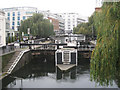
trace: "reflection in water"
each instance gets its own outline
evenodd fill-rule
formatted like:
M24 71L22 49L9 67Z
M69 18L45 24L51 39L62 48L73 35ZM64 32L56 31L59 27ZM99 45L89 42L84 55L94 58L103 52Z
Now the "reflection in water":
M3 87L12 88L88 88L99 87L103 87L98 85L95 86L95 82L91 82L90 79L90 74L89 63L90 65L88 58L87 60L85 59L80 60L80 62L78 66L71 69L67 71L63 72L57 67L55 65L54 59L54 55L52 56L47 55L38 56L41 58L35 58L28 64L19 70L5 78L3 81ZM116 83L113 83L113 86L106 86L109 87L117 87ZM47 62L44 62L45 58ZM106 87L105 85L104 87Z
M59 80L63 80L69 78L67 79L71 79L75 80L76 79L76 75L77 71L76 72L76 67L71 69L71 70L65 72L61 71L57 66L56 68L56 79Z

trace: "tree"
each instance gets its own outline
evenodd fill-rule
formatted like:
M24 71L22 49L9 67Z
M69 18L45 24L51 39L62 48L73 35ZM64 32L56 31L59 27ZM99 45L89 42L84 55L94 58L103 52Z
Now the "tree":
M9 35L8 39L8 43L11 43L11 37Z
M22 34L23 31L26 35L27 33L27 29L30 28L30 33L32 36L47 37L54 34L52 22L51 24L50 21L47 19L43 19L43 15L39 14L34 14L33 16L29 18L24 21L21 22L20 30L20 34Z
M78 26L73 29L73 33L78 34L83 34L88 36L92 36L93 32L94 29L94 36L96 36L96 32L97 33L95 28L94 17L95 15L94 14L90 17L89 18L88 22L79 24Z
M100 85L107 85L107 87L110 83L112 85L113 80L118 80L118 85L120 88L120 57L119 59L120 51L120 44L119 40L120 36L119 29L120 31L120 2L116 3L104 3L102 7L102 12L96 12L95 15L94 19L95 23L95 27L97 31L97 44L94 50L93 50L90 64L90 69L91 79L97 82L99 82Z

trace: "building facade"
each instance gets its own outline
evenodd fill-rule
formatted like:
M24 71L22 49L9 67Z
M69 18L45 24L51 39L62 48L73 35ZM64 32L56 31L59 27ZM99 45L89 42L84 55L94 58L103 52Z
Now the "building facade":
M63 33L64 33L65 27L64 19L61 17L61 15L53 13L52 14L49 10L47 11L38 11L38 13L43 14L43 15L45 19L49 19L51 23L52 23L54 27L54 31L56 34Z
M83 19L81 19L80 15L77 13L62 13L60 14L63 19L64 19L65 25L65 33L72 33L73 32L73 28L77 26L79 24L83 22L85 22L85 20Z
M5 17L5 13L4 12L0 10L0 47L7 45L6 44L6 32L5 34L6 26Z
M48 17L48 18L53 25L54 29L54 31L58 31L59 29L59 20L56 19L51 17Z
M14 30L10 28L10 21L8 19L4 19L6 20L6 43L8 43L10 37L11 42L12 40L15 36L15 31Z
M80 15L77 13L64 13L58 14L52 13L48 10L49 11L41 11L34 7L16 7L12 8L6 8L2 9L5 13L5 15L7 19L8 21L9 19L10 24L10 28L15 31L19 31L19 28L21 21L33 16L34 13L38 13L43 14L43 15L45 19L49 19L53 25L54 27L54 31L57 33L71 33L73 32L73 28L77 26L79 24L83 22L85 22L85 20L83 19L81 19Z
M10 23L10 28L13 30L18 31L19 29L19 28L21 21L26 19L32 16L33 16L34 13L37 13L37 8L33 7L14 7L12 8L6 8L2 9L5 13L5 15L8 21L9 19Z

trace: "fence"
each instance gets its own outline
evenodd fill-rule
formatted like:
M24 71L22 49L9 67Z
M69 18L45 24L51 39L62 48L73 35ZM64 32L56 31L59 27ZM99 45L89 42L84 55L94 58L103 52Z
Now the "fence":
M10 45L8 45L6 46L0 47L0 53L1 51L0 56L4 54L6 54L15 50L14 44Z

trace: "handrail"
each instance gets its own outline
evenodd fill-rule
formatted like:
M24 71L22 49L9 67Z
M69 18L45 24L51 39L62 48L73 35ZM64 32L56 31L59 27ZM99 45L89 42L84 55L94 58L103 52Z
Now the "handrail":
M15 60L12 64L7 72L8 73L10 74L17 64L22 57L24 53L29 51L29 48L28 50L22 51L21 51Z

